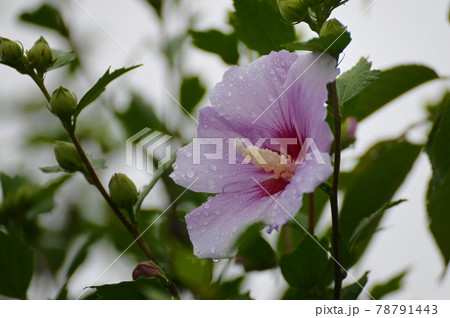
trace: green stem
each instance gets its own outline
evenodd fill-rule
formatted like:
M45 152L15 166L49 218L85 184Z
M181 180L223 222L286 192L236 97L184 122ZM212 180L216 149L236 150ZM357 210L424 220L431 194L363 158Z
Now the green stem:
M140 248L149 260L150 260L159 266L150 249L144 240L138 229L136 224L133 224L127 220L118 207L112 200L112 199L104 187L89 160L74 132L73 128L68 126L63 122L62 122L65 129L73 143L79 154L81 159L85 165L93 184L98 190L119 220L136 240ZM35 82L42 92L49 103L51 102L51 97L46 88L42 77L39 77L35 72L30 72L29 75ZM168 285L169 291L171 292L175 299L180 299L176 288L171 281Z
M308 196L308 231L313 237L314 235L315 222L314 217L315 208L314 199L314 193L309 193Z
M335 283L334 290L334 299L336 300L340 299L340 297L342 286L342 276L341 265L340 246L339 222L338 199L338 194L339 176L341 156L341 116L338 101L336 82L334 81L331 85L331 89L332 105L334 113L335 134L334 149L334 166L332 187L330 194L330 198L332 221L332 227L333 231L332 235L333 255L335 263L334 268Z

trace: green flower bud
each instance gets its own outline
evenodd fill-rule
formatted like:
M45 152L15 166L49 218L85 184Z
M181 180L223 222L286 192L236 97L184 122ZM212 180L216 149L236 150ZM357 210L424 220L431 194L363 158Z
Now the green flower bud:
M28 58L29 64L41 72L45 70L52 65L53 58L51 49L49 45L46 40L41 36L40 39L36 41L32 48L28 52Z
M70 120L71 116L73 115L76 110L77 106L77 99L75 95L67 89L61 86L53 92L50 104L50 107L53 113L57 115L60 119L66 122Z
M321 38L322 37L330 35L334 35L336 37L340 36L342 33L346 32L346 27L339 22L339 21L335 19L332 19L325 22L322 27L319 34Z
M287 21L292 23L296 23L304 21L305 19L309 17L309 14L307 6L305 6L302 0L277 0L278 7L283 18Z
M14 63L21 62L23 55L23 48L17 42L4 38L0 38L0 56L3 60L7 62Z
M128 178L125 174L119 173L115 173L112 177L109 183L109 188L111 197L114 203L120 208L130 210L136 202L138 198L138 192L136 187L132 180Z
M72 143L60 141L56 141L54 144L54 151L56 159L61 168L67 171L71 172L82 171L82 173L85 169L84 163L82 161L80 156L77 151L75 147Z

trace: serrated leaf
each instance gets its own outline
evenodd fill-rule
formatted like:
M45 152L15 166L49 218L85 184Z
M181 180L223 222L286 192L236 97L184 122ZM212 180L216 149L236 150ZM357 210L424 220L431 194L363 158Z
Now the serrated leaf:
M435 120L425 149L430 159L433 171L432 177L430 181L427 193L427 210L430 221L429 228L444 258L445 265L448 266L450 259L450 214L449 210L450 202L450 150L449 146L450 142L450 93L447 93L442 100L438 109L438 115Z
M82 110L97 99L105 90L107 85L114 80L124 74L142 65L130 66L132 67L118 69L110 73L110 67L104 74L97 82L80 100L77 107L75 118L79 115Z
M299 42L293 43L283 44L283 47L289 50L304 50L316 52L323 52L327 53L336 58L348 45L351 41L350 32L345 32L336 36L334 35L321 36L320 38L314 38L306 42Z
M126 281L116 284L110 284L98 286L92 286L89 288L95 288L96 292L90 297L91 299L106 300L150 300L148 299L165 300L172 299L171 295L163 283L155 279L141 278L135 281Z
M232 64L237 64L239 58L238 47L238 41L237 37L234 33L228 34L223 33L217 30L209 30L204 32L196 31L190 31L190 35L192 36L193 40L193 44L200 49L204 50L208 52L214 53L219 55L225 63Z
M195 108L203 97L206 91L206 90L198 77L194 76L195 77L187 77L183 78L182 83L180 89L180 102L187 112L191 113Z
M48 71L54 70L71 63L75 61L77 58L76 54L72 52L67 52L59 50L52 49L52 55L53 59L52 64L47 70Z
M370 216L390 201L409 173L413 165L422 149L422 146L412 144L402 139L398 140L390 140L381 142L375 145L364 154L357 165L350 174L351 178L348 179L342 207L340 214L340 227L343 240L349 241L358 225L366 218L370 218ZM355 263L365 250L370 239L376 230L383 213L381 213L378 217L374 218L364 230L364 235L365 239L359 242L358 246L353 246L352 254L351 265Z
M367 283L368 279L368 272L366 272L358 281L350 285L343 288L341 294L341 300L356 300L359 296Z
M435 71L427 67L420 65L403 65L388 70L382 71L378 74L378 79L356 96L344 103L343 108L343 115L347 117L354 117L360 121L398 97L412 89L424 83L439 78Z
M404 276L406 275L408 271L405 271L383 283L378 284L373 287L370 293L376 300L379 300L383 298L387 295L400 289L401 287Z
M365 58L361 58L359 62L351 69L340 76L336 81L339 105L343 105L347 101L359 94L362 90L378 79L380 71L376 70L371 70L372 63L367 61Z
M63 19L59 11L53 6L49 4L44 4L40 6L40 7L33 11L21 14L20 19L25 22L37 25L43 27L51 29L57 32L63 36L67 38L69 34L69 32Z
M235 11L231 18L231 23L235 30L237 37L249 47L262 55L270 53L272 51L280 51L282 43L288 43L294 41L296 37L294 27L284 21L278 10L274 7L273 3L266 0L233 0Z
M24 241L18 237L8 233L0 228L0 294L12 298L25 299L27 298L26 294L33 274L33 255Z

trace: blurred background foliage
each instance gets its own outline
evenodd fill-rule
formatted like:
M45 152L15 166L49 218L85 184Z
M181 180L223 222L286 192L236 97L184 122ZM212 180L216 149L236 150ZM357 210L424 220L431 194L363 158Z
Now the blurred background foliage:
M54 299L81 298L94 299L167 299L172 297L165 284L157 279L141 279L128 281L93 287L84 291L70 289L70 280L100 246L116 255L126 251L123 257L136 264L146 259L127 231L110 212L109 208L80 175L65 174L36 177L35 173L16 171L0 173L2 193L0 208L0 297L25 299L34 295L27 291L31 282L34 289L40 289L39 297ZM196 16L186 11L181 1L142 0L159 21L160 41L152 44L164 59L167 92L185 108L171 109L169 116L162 116L155 102L129 88L120 105L106 93L79 118L77 134L82 144L92 153L112 164L122 155L126 139L146 127L174 136L174 144L179 146L188 143L195 128L199 105L206 100L208 88L203 82L202 75L185 71L189 60L183 58L185 50L193 47L217 56L227 65L244 64L273 50L288 49L311 49L311 42L301 42L302 36L294 26L282 19L275 0L233 0L234 10L229 12L224 31L216 29L198 29L195 22ZM311 239L299 225L308 228L308 209L313 203L316 225L328 210L328 196L322 188L315 190L313 201L305 199L300 212L270 239L258 225L249 228L240 238L237 257L216 263L212 260L198 259L193 254L184 219L185 214L204 202L211 194L186 192L169 178L170 169L163 173L155 190L170 203L164 208L149 208L146 203L139 213L139 226L143 236L168 278L174 282L182 298L211 299L250 299L249 290L242 287L251 272L279 268L288 286L281 296L285 299L332 299L333 261L326 252L330 251L330 227L316 233L320 246ZM341 224L344 267L348 270L359 262L387 210L404 201L391 201L407 177L419 154L426 149L434 168L427 199L430 229L443 256L443 267L447 266L450 259L450 244L448 211L450 182L449 155L450 100L448 92L439 104L427 106L427 116L420 124L431 128L431 134L427 145L408 142L407 131L395 138L378 142L365 153L352 170L343 172L341 186L342 193ZM360 122L398 97L422 84L440 78L435 71L423 65L402 65L386 70L372 70L369 60L362 59L354 68L341 75L337 83L344 121L351 116ZM76 21L67 23L61 7L71 6L68 2L48 3L29 8L17 17L24 24L41 30L43 35L55 34L65 40L68 48L78 56L60 75L60 83L72 83L89 78L85 64L90 52L72 38L72 28L77 28ZM26 133L23 143L27 156L18 166L28 163L36 156L48 153L54 140L69 140L64 131L46 109L44 99L40 98L16 106L27 120ZM377 285L370 291L373 297L380 299L400 288L406 270ZM351 276L346 278L342 299L357 299L370 276L369 272L358 278L359 286ZM186 25L175 34L167 32L167 25L182 14ZM239 275L227 275L231 267L240 267ZM355 140L351 135L344 144L349 147ZM333 127L331 113L328 120ZM119 84L113 89L123 89ZM156 165L159 158L152 158Z

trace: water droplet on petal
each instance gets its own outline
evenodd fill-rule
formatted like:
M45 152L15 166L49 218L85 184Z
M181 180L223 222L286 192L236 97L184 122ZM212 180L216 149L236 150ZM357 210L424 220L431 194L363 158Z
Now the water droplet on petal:
M275 97L271 94L269 94L268 97L269 102L273 102L275 99Z
M210 253L214 253L216 249L214 246L210 248Z
M231 97L232 96L232 92L228 91L230 92L227 92L227 96Z
M212 171L217 171L218 167L214 164L212 164L211 163L210 168Z
M191 151L187 151L186 153L186 157L191 157L192 156L192 152Z
M214 258L212 259L214 263L216 263L220 261L222 259Z
M192 169L187 169L186 171L186 175L189 179L190 178L194 177L195 173L196 172Z
M221 213L221 211L217 210L216 213L216 215L220 215Z
M243 80L244 79L243 75L240 75L237 77L241 80Z

